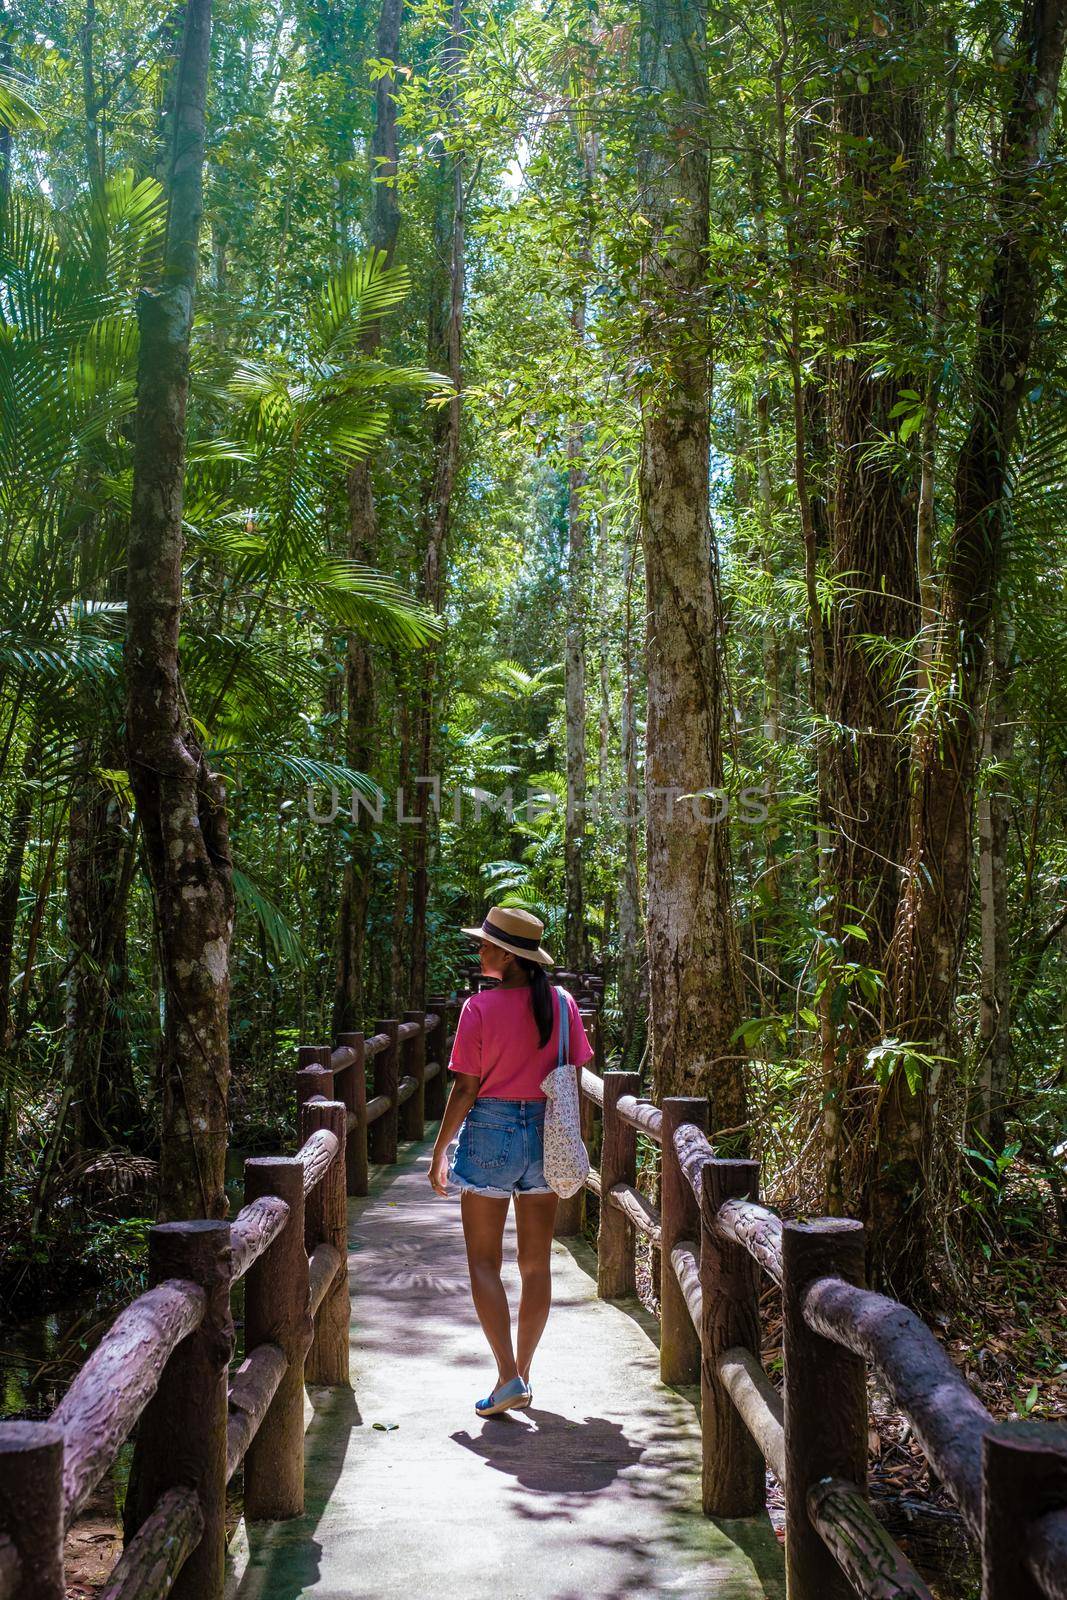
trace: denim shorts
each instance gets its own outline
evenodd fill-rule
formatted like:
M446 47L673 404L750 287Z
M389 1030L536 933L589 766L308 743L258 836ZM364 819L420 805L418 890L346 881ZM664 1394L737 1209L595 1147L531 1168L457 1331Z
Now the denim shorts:
M459 1190L508 1199L514 1193L551 1193L543 1168L543 1135L546 1100L484 1098L475 1101L456 1138L448 1147L448 1178Z

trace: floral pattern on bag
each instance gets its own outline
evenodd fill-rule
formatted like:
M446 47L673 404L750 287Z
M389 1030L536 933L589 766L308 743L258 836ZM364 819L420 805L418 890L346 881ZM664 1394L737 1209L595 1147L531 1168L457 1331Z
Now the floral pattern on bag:
M549 1187L563 1198L569 1198L581 1188L590 1169L589 1157L581 1135L579 1095L576 1068L567 1061L569 1050L569 1010L564 991L554 985L560 1009L558 1065L541 1080L541 1087L547 1098L544 1125L544 1174Z

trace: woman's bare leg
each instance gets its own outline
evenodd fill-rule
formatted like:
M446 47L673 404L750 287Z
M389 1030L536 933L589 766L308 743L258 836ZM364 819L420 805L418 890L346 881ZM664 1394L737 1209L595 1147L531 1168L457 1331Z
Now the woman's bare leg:
M548 1317L551 1301L551 1271L550 1260L553 1231L559 1197L554 1194L515 1194L518 1262L522 1285L518 1322L516 1364L521 1375L528 1383L532 1359Z
M473 1301L482 1327L497 1363L499 1385L515 1378L517 1370L512 1342L510 1309L501 1281L502 1241L509 1203L508 1199L474 1194L466 1190L461 1197L461 1211Z

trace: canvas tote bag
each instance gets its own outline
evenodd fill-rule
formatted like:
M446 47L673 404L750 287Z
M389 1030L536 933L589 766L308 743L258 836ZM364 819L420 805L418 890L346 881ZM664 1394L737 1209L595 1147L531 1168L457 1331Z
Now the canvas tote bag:
M589 1157L581 1135L579 1099L576 1069L569 1061L569 1009L562 989L554 986L560 1011L558 1064L541 1080L541 1087L547 1098L544 1126L544 1170L547 1183L560 1197L569 1198L581 1188L590 1169Z

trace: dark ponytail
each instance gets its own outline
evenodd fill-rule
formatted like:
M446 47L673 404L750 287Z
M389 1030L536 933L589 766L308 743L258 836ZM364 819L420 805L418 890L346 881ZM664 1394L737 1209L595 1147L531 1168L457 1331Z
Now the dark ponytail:
M538 1029L540 1048L546 1047L551 1040L555 1017L555 1004L552 989L543 964L520 957L516 957L519 966L526 974L529 980L534 1018Z

